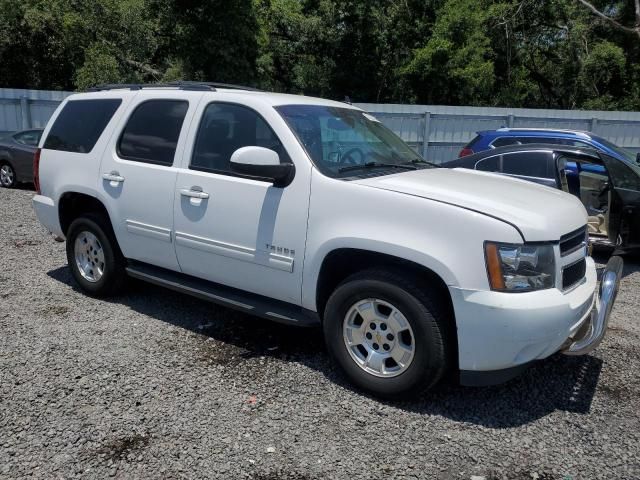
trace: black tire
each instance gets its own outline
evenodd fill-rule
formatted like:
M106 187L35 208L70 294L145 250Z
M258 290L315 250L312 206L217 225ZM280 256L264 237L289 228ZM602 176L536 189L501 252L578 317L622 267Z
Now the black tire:
M0 169L9 169L11 175L11 179L8 183L4 175L0 176L0 186L6 188L14 188L18 183L18 179L15 170L11 164L7 160L0 161Z
M452 364L451 356L455 347L451 335L453 319L449 318L441 298L430 289L428 285L419 285L407 279L407 275L399 271L372 269L352 275L339 285L328 300L325 310L323 328L328 350L331 356L350 380L357 386L380 397L395 399L409 397L429 389L439 382ZM351 356L343 339L343 323L350 308L359 301L370 298L376 298L392 304L403 314L411 326L415 342L413 359L404 372L394 377L382 378L367 372L361 368Z
M86 214L74 220L69 227L66 236L66 248L68 264L74 278L83 291L92 296L104 297L116 294L124 287L127 278L125 269L126 262L119 248L109 220L99 214ZM100 243L104 254L104 263L103 274L99 280L92 282L83 277L75 259L75 249L76 239L83 232L88 232L96 236Z

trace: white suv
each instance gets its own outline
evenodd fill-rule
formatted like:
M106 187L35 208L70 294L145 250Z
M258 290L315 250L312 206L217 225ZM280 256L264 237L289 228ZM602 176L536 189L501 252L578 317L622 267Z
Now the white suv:
M587 255L586 212L579 200L560 191L488 173L440 168L423 160L374 117L350 105L315 98L269 93L221 84L178 83L163 85L113 85L70 96L60 105L45 130L34 163L38 193L32 201L38 218L58 239L66 239L69 266L78 284L90 295L111 295L131 276L277 321L300 325L322 325L329 352L354 384L382 396L400 397L435 385L447 372L457 374L462 384L477 385L506 381L532 362L560 352L583 355L597 346L603 336L618 287L623 262L616 256L609 262L598 293L594 261Z

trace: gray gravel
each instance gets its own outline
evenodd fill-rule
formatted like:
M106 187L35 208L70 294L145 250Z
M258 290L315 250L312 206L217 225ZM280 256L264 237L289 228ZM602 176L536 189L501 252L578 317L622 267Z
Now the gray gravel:
M416 401L401 403L382 402L352 390L329 364L319 332L285 327L150 286L134 283L127 294L108 301L87 298L76 289L67 270L63 244L54 243L36 220L30 205L30 190L0 190L0 478L94 478L179 477L190 478L309 479L331 478L548 479L640 478L640 263L629 260L607 338L593 356L571 358L560 356L546 360L505 386L476 389L447 385Z

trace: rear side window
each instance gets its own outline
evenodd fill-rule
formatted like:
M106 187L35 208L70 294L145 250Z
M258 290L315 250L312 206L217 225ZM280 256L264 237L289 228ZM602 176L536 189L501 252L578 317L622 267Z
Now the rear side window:
M41 137L42 131L38 130L30 130L28 131L22 132L14 135L13 137L17 143L24 145L31 146L37 146Z
M491 146L496 148L504 146L521 144L522 143L519 138L511 137L501 137L494 140L491 144Z
M121 103L121 99L96 99L94 100L75 100L67 102L53 124L44 144L45 149L65 151L79 153L88 153L92 150L102 133Z
M464 148L470 148L474 145L479 141L481 137L480 135L476 135L475 137L464 146Z
M478 161L475 165L475 169L477 170L491 172L499 172L499 156L494 156Z
M507 174L525 176L540 178L554 179L555 177L553 158L551 154L542 152L522 152L502 155L502 172Z
M174 158L177 144L185 116L188 109L188 102L180 100L151 100L140 104L131 115L123 131L118 144L118 153L121 158L129 160L162 165L172 165Z

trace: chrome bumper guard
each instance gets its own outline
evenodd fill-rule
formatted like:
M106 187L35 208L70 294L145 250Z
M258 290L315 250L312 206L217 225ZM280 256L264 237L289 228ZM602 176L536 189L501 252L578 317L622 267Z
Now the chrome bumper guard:
M589 353L597 347L605 336L611 311L617 295L624 265L622 258L618 256L612 256L608 262L603 273L594 307L591 313L589 320L579 329L574 338L570 339L567 346L561 350L563 354L570 355L584 355Z

